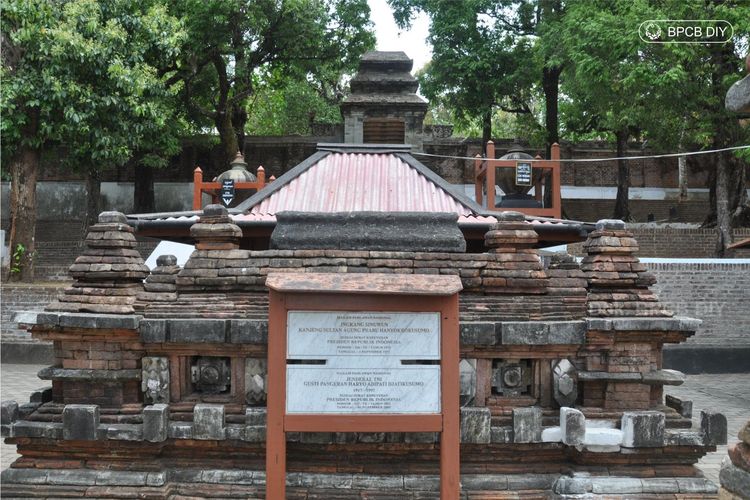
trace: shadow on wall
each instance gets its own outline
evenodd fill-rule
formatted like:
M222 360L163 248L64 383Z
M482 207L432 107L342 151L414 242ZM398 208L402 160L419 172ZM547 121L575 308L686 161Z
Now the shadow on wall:
M37 184L37 219L42 220L80 220L84 218L86 207L86 191L84 182L68 182L42 181ZM156 212L166 212L191 210L192 196L192 183L154 183ZM101 203L102 211L119 211L125 213L133 213L133 183L102 182L101 191ZM1 191L2 201L0 208L2 214L9 214L9 194L10 186L8 182L3 182Z

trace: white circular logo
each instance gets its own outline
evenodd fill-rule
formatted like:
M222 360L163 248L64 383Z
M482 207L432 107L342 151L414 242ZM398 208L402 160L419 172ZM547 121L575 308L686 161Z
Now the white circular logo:
M644 27L644 33L646 37L653 41L658 39L661 37L662 31L659 25L653 22L649 22Z

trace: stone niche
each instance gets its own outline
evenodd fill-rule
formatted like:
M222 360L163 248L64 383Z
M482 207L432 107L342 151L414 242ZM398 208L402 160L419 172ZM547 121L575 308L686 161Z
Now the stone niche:
M421 151L423 143L423 122L427 108L427 102L416 94L418 82L410 73L413 63L404 52L389 52L369 51L362 57L357 75L351 80L351 93L341 105L341 111L344 121L344 142L352 143L411 144L414 151Z
M459 316L461 383L460 433L463 498L654 498L664 496L714 499L718 488L693 467L701 457L727 440L726 417L714 411L701 411L693 425L691 402L664 395L664 387L683 383L683 374L662 368L662 345L683 342L697 330L700 320L674 317L650 289L655 279L635 255L639 246L620 221L600 221L583 247L586 255L580 264L570 257L540 258L535 229L521 214L505 212L486 233L484 253L466 253L452 218L388 220L386 214L368 214L360 223L379 223L380 230L358 239L348 220L349 233L330 233L328 239L314 237L329 221L302 219L277 235L277 249L258 251L239 249L239 229L222 206L208 206L191 230L197 248L182 269L170 255L158 259L156 268L147 272L122 214L104 214L87 239L85 251L70 270L76 280L48 309L17 318L36 338L54 342L56 362L38 375L52 384L33 393L29 402L2 402L0 429L21 456L2 475L2 497L191 498L264 498L265 490L268 314L268 273L452 274L460 277ZM437 499L440 447L435 432L375 433L300 432L287 434L289 498L337 498ZM743 476L729 464L723 471L726 489L734 492ZM299 238L304 223L313 224L310 237ZM744 448L731 454L734 465ZM373 90L363 81L353 88Z

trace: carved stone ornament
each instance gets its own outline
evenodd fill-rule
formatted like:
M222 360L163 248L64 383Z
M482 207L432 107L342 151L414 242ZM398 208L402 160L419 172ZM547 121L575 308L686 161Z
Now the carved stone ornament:
M552 372L553 376L553 397L558 404L563 407L568 406L572 406L575 402L578 396L576 369L572 363L565 358L554 363Z
M267 363L266 359L258 358L246 358L245 363L245 379L246 403L249 405L264 405L266 401L267 367Z
M144 393L144 398L145 402L155 404L162 403L169 404L169 388L170 384L169 367L169 362L167 357L144 357L142 360L142 372L141 389Z

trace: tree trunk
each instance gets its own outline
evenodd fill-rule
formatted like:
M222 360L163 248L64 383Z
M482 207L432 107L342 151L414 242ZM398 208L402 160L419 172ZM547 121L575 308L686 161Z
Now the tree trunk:
M559 113L558 108L559 86L559 79L562 68L559 66L543 67L542 84L545 97L545 124L547 140L546 141L546 158L550 158L552 144L559 143ZM544 192L544 207L550 208L552 205L553 194L550 188L552 184L552 176L549 172L545 174L544 181L546 188Z
M86 237L89 227L97 223L99 214L101 212L100 199L101 191L100 172L94 168L87 169L86 182L87 206L86 215L82 229L82 240Z
M215 121L215 124L219 134L224 155L224 164L223 169L228 169L229 165L236 155L239 150L239 146L237 141L237 137L232 122L231 115L228 110L222 110Z
M678 156L678 178L679 198L680 202L686 200L688 196L688 181L687 160L685 156ZM680 153L684 152L684 144L685 128L683 125L678 145L678 152Z
M40 158L40 150L23 145L11 163L11 176L9 244L9 256L10 260L9 281L18 281L31 282L34 278L35 237L36 217L36 187L38 170Z
M715 212L717 233L716 256L723 257L726 253L726 247L732 243L732 227L733 223L743 218L743 213L747 213L744 179L744 173L739 174L734 171L736 165L729 152L717 153L715 184L712 188L715 193L715 204L713 212ZM713 134L712 147L716 149L722 148L735 143L740 136L738 121L727 113L723 106L726 90L725 77L737 71L739 62L734 55L734 44L730 43L711 47L711 60L713 69L711 73L711 82L712 94L716 99L719 107L713 114ZM712 222L708 219L704 224ZM742 181L742 185L736 184Z
M718 153L716 167L716 202L717 232L716 253L717 257L725 257L726 246L732 242L731 219L730 215L729 196L730 163L727 157L727 153Z
M241 152L244 156L244 144L245 134L244 130L248 117L245 107L245 100L243 100L238 104L233 106L233 110L232 125L235 132L237 144L237 150ZM234 159L233 155L230 161Z
M486 155L486 149L487 143L491 140L492 134L492 106L483 114L482 121L482 149L484 154Z
M742 160L729 154L730 171L730 180L729 185L731 189L729 193L729 201L731 209L731 223L733 227L750 226L750 202L748 198L746 186L747 184L747 178L746 174L747 168L747 164Z
M620 219L624 221L629 221L631 217L629 205L630 172L627 160L617 160L618 166L618 172L617 193L615 207L613 215L615 219ZM621 157L625 156L627 149L627 140L629 135L627 130L623 130L616 133L616 156Z
M134 211L137 213L148 213L155 212L154 174L151 167L138 163L135 166L134 199Z

